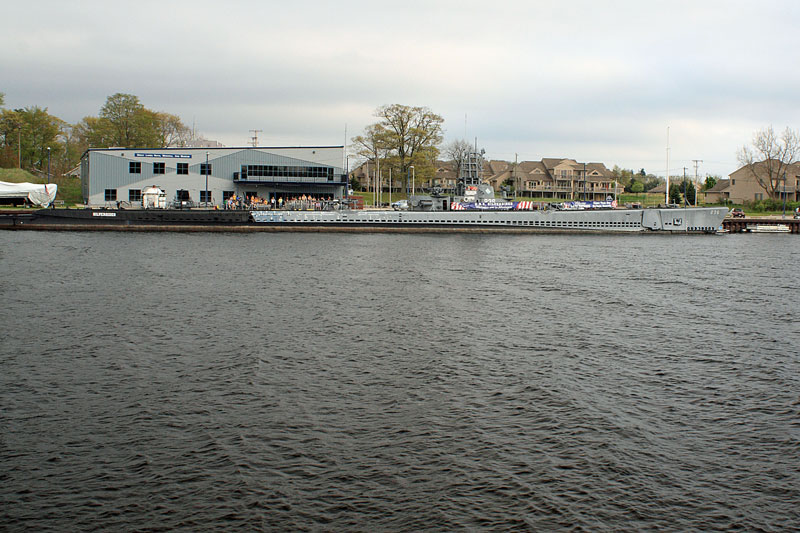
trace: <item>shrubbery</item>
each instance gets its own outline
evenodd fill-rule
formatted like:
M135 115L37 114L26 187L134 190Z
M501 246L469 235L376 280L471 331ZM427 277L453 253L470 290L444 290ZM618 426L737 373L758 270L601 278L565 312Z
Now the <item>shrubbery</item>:
M767 212L782 211L784 206L783 200L768 199L749 201L747 201L743 204L746 210L754 212ZM787 212L792 211L800 206L800 202L786 202L786 208Z

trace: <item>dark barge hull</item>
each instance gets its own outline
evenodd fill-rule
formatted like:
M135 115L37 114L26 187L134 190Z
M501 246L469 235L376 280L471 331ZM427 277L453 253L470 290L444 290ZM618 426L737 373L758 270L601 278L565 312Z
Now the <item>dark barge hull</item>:
M83 225L110 225L114 226L125 225L159 226L174 225L207 225L211 226L240 225L247 224L250 219L248 210L219 210L159 209L147 210L143 209L133 210L117 209L109 210L87 209L44 209L33 212L34 217L31 223L38 224Z

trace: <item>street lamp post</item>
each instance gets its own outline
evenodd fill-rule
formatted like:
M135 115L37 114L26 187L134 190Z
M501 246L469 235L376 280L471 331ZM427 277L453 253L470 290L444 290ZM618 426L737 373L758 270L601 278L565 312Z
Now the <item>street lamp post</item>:
M51 160L51 149L48 145L47 149L48 157L48 166L47 181L48 185L50 183L50 179L51 167L50 168Z
M786 218L786 171L784 171L783 180L783 211L782 218Z
M412 172L412 198L415 194L415 169L414 165L412 165L409 167Z
M205 206L208 207L208 186L209 164L209 153L210 152L206 151L206 155L205 178L205 190L204 194L205 200Z

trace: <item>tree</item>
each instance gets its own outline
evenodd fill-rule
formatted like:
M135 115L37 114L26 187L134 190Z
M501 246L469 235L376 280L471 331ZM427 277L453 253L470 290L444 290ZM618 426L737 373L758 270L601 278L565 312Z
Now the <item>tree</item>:
M640 193L644 192L644 184L640 181L635 181L631 184L630 188L630 192L639 194Z
M715 176L707 176L703 186L703 190L707 191L712 188L717 184L718 180L719 179Z
M682 184L681 190L683 191L684 195L685 202L690 205L694 205L696 201L696 189L692 181L688 180L684 180Z
M623 187L626 192L632 192L631 187L633 183L634 178L634 174L633 170L627 169L623 169L616 165L612 168L612 174L616 181L618 183L623 186Z
M374 129L374 134L379 138L392 164L396 165L403 183L403 187L407 189L410 167L414 165L415 175L419 177L419 181L431 180L435 171L435 162L438 155L438 146L442 140L442 128L443 118L424 107L413 107L397 104L380 106L374 114L380 121L368 127L366 137L370 129Z
M4 93L0 93L0 107L4 106L4 97L5 97Z
M445 147L445 154L448 159L453 162L453 168L457 178L461 175L461 171L465 166L468 160L469 155L472 151L472 146L465 140L462 139L458 140L454 140Z
M4 110L0 110L0 167L9 168L17 166L20 160L19 153L21 146L23 121L19 112L14 110Z
M155 124L157 128L158 136L158 147L185 147L191 136L191 130L186 126L182 122L178 116L162 112L157 112L155 118Z
M749 170L749 173L755 180L768 194L773 199L778 199L785 172L788 166L795 162L800 150L800 135L795 131L787 127L778 139L772 126L756 132L753 139L752 147L743 146L737 155L738 160L741 165Z
M51 159L60 157L63 152L63 146L59 143L57 138L64 124L62 120L49 114L46 108L41 108L37 106L14 110L15 117L19 120L17 134L11 137L6 136L12 143L17 140L22 168L45 170L47 166L49 147Z
M106 120L111 127L113 145L124 147L133 147L137 144L136 139L142 120L138 115L144 111L144 107L136 96L128 94L117 93L108 97L99 114L100 118Z
M366 127L363 135L356 136L351 139L355 146L354 147L357 155L368 161L372 161L375 166L375 176L380 176L381 159L386 157L388 150L386 135L384 131L380 128L378 124L374 124Z
M669 198L671 204L680 204L682 197L681 192L683 187L677 183L670 183L669 192Z
M102 147L119 146L129 148L184 146L191 136L189 128L185 126L177 116L162 112L155 112L144 107L135 95L117 93L109 97L100 111L99 117L85 117L76 127L76 137L87 147Z
M74 132L80 143L86 148L101 148L114 146L114 132L111 123L107 120L96 117L84 117L79 123L74 126Z

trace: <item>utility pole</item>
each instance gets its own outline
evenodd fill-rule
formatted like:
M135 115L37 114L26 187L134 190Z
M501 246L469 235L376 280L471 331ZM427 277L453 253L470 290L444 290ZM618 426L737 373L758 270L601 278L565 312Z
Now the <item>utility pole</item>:
M687 186L686 173L687 167L683 167L683 193L684 199L683 197L684 209L687 205Z
M695 200L695 207L697 207L698 196L697 191L699 190L698 171L699 164L703 162L703 160L693 160L695 167L695 186L696 190L695 195L696 193Z
M253 137L251 137L251 144L254 148L258 146L258 133L262 132L263 130L254 129L248 130L253 133Z
M519 154L515 153L514 175L514 181L515 189L514 196L516 197L518 194L520 188L519 186L517 174L518 159L518 155Z
M586 164L584 161L583 166L583 201L586 202Z

